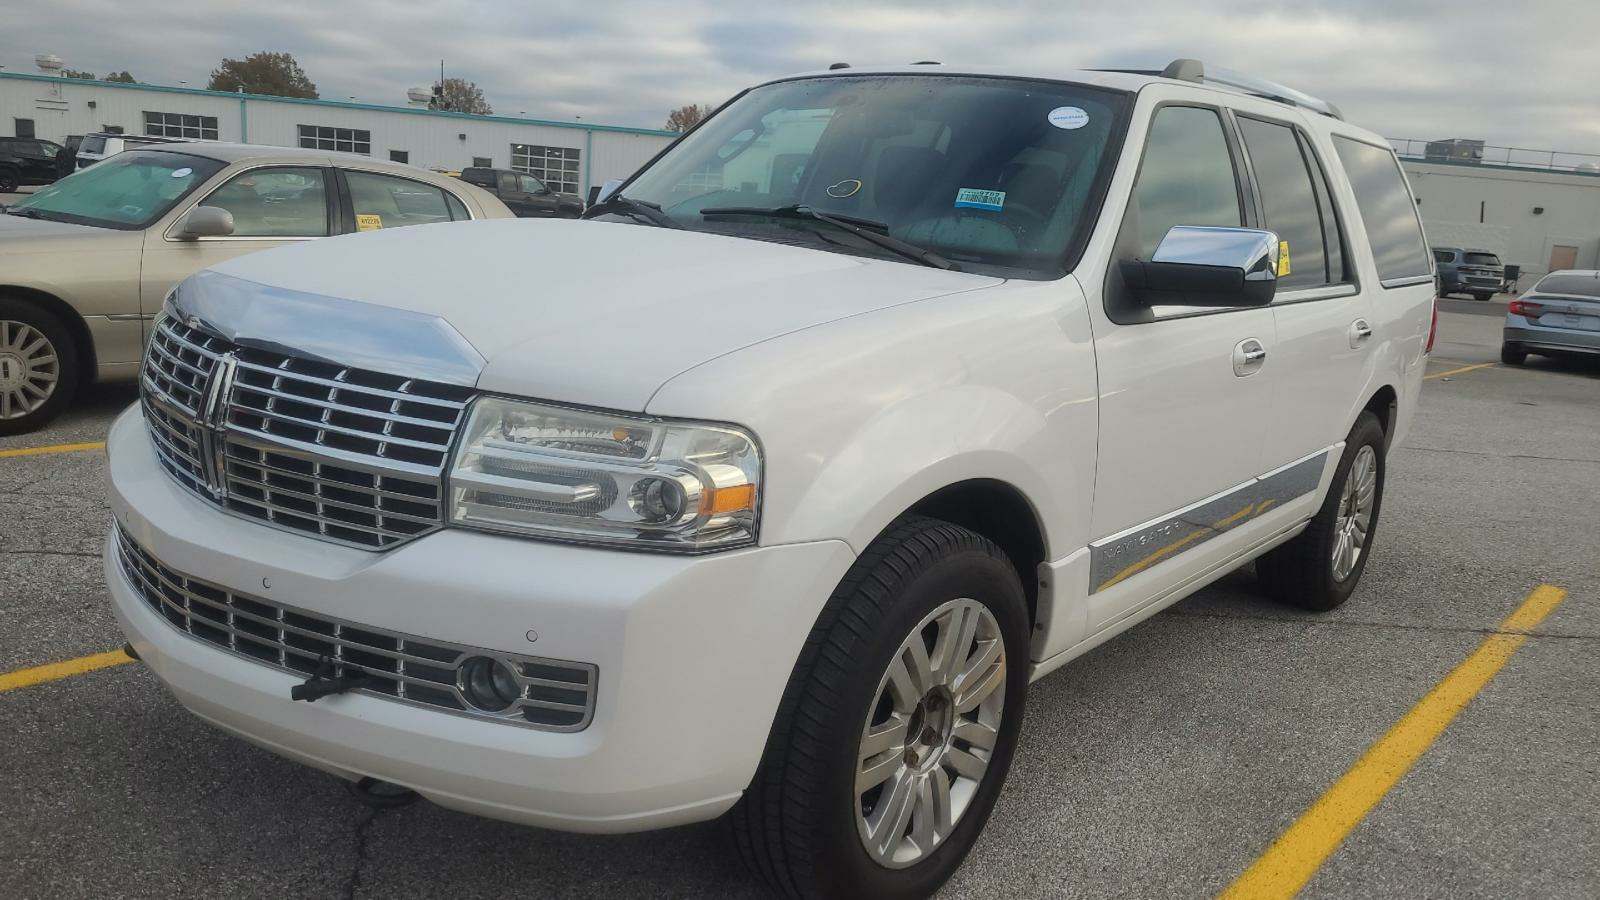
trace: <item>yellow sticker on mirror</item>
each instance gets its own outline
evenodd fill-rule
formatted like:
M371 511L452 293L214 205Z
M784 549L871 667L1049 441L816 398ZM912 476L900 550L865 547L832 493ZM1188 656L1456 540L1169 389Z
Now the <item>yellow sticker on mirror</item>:
M379 230L383 228L381 216L377 214L356 214L357 232Z
M1285 240L1280 241L1278 265L1276 274L1279 277L1289 276L1291 272L1289 242Z

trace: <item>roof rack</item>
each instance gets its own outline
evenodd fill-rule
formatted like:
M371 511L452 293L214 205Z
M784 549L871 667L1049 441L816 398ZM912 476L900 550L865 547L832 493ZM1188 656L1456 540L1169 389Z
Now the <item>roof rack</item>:
M1195 83L1229 87L1252 95L1303 108L1343 121L1343 115L1336 106L1295 89L1263 79L1222 68L1208 69L1200 60L1180 58L1172 61L1160 72L1148 70L1121 70Z

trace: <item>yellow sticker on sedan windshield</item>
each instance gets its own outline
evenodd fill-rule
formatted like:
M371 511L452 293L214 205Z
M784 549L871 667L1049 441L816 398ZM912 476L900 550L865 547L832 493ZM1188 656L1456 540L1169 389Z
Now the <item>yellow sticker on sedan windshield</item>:
M1279 277L1289 276L1291 272L1289 242L1285 240L1280 242L1280 253L1278 262L1276 275Z
M383 228L381 216L377 214L357 214L356 218L357 222L357 232L367 231L380 230Z

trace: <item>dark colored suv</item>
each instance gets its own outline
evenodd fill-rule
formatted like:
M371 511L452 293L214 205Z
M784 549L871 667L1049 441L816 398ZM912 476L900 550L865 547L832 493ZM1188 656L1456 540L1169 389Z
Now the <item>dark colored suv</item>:
M461 171L460 178L495 195L518 217L546 217L577 218L583 211L583 205L577 197L557 193L537 178L526 173L502 169L471 167Z
M54 142L28 137L0 137L0 193L13 193L22 185L41 185L53 183L57 179L56 158L62 147Z
M1441 295L1456 293L1466 293L1479 300L1486 300L1505 289L1505 269L1498 255L1488 251L1449 247L1432 247L1441 283Z

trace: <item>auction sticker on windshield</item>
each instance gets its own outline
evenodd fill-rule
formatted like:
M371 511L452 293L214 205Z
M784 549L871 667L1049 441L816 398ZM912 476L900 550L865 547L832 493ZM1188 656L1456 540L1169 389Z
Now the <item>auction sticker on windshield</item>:
M955 208L968 208L999 212L1003 209L1006 193L1001 191L966 188L960 188L958 192L954 204Z
M1047 119L1051 125L1061 129L1072 130L1085 126L1089 120L1089 115L1083 108L1071 106L1053 108L1047 115Z

